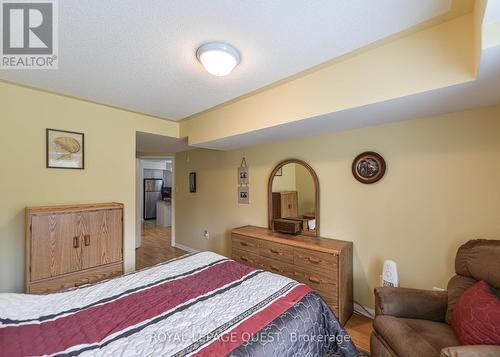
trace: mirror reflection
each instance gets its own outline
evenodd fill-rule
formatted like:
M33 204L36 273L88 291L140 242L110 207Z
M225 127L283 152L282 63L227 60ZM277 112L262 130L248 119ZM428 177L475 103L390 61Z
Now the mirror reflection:
M315 198L315 186L313 178L311 174L306 167L297 163L287 163L280 168L273 178L272 185L272 213L273 229L285 233L290 233L294 234L303 233L315 234L316 225Z

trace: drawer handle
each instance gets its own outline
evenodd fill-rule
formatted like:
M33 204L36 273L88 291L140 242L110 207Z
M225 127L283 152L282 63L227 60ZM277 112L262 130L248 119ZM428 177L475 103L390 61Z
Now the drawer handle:
M243 256L240 258L242 261L248 262L249 260L247 257Z
M316 258L308 257L309 262L316 264L319 264L321 261L321 259Z
M245 242L240 242L241 246L245 246L245 247L249 245Z
M277 250L273 248L270 248L270 252L275 254L279 254L281 253Z
M88 278L84 279L80 281L75 283L74 286L76 287L81 286L87 284L91 283L90 282L90 280L91 279Z
M84 238L84 242L85 246L89 246L90 244L90 235L85 235Z
M270 269L274 271L278 271L279 273L280 269L275 266L271 265L270 268Z
M310 276L309 279L309 281L315 283L319 283L317 284L321 283L321 280L318 278Z
M79 248L79 237L73 237L73 248Z

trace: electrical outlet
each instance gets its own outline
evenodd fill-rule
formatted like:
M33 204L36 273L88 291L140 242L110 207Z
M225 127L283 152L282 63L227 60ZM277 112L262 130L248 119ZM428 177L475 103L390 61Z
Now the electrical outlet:
M203 238L207 240L209 239L209 234L208 230L204 230L203 233Z

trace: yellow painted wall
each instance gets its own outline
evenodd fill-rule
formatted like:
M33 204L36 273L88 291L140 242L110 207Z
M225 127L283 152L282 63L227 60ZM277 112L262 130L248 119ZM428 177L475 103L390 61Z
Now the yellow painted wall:
M349 57L341 61L337 61L294 79L278 84L181 121L181 136L189 136L189 143L193 145L272 126L396 98L470 81L475 78L477 55L474 33L474 17L471 13L452 20L375 47Z
M135 140L136 130L175 137L179 136L177 123L167 121L45 92L0 82L0 266L0 292L18 292L24 290L24 206L118 201L125 204L125 264L127 272L135 268ZM62 170L45 168L45 128L54 128L85 133L85 170Z
M273 192L288 191L294 191L297 189L296 180L296 168L294 164L288 164L283 166L281 171L283 175L279 176L275 176L273 180L272 189Z
M299 217L307 213L315 212L315 199L314 182L312 177L309 171L303 166L296 164L296 187L298 194L298 207Z
M475 75L477 75L479 69L481 53L483 48L483 20L487 4L487 0L476 0L474 4L473 19L473 26L474 48L473 47L474 55L474 61Z
M454 256L458 246L471 238L500 238L500 167L497 163L500 155L500 106L483 109L341 132L310 138L226 152L222 152L200 149L176 155L176 242L201 250L212 250L224 254L229 254L230 229L247 224L265 226L267 221L267 184L268 176L276 163L287 158L298 158L306 161L314 168L319 178L321 191L321 236L354 241L354 281L355 299L364 305L373 306L372 290L377 285L383 260L394 259L399 265L402 285L419 288L444 287L453 273ZM351 176L351 163L355 156L366 150L375 150L384 156L388 165L386 176L375 185L362 185ZM237 204L236 169L244 156L250 168L250 205ZM197 172L198 193L188 193L188 174L191 170ZM210 240L202 240L203 229L209 229Z

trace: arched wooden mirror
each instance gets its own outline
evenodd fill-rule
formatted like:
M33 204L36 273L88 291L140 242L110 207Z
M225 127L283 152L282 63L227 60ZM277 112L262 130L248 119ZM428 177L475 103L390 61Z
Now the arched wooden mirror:
M312 167L303 161L295 159L289 159L281 162L273 169L268 182L268 225L270 229L284 233L309 235L310 236L318 236L320 227L319 210L319 182L316 174Z

